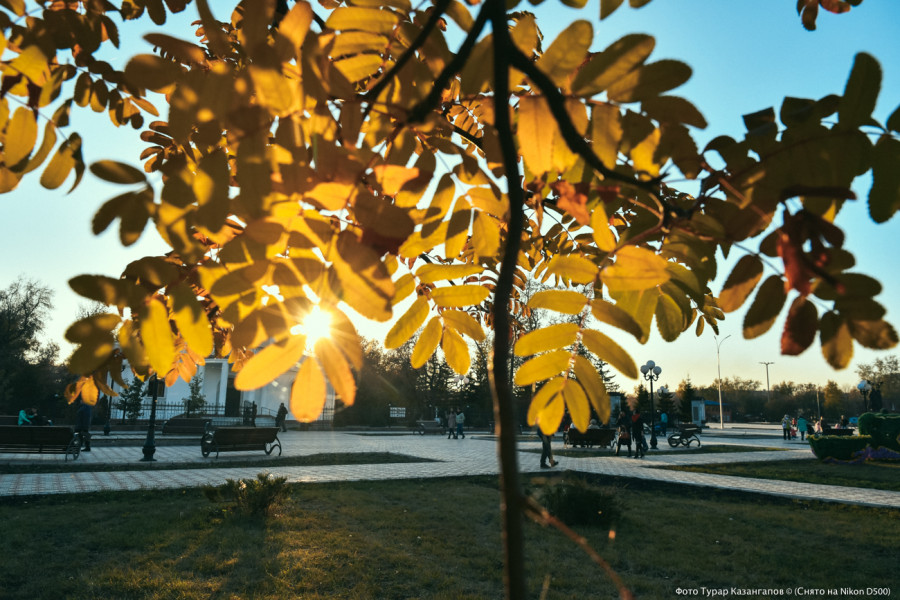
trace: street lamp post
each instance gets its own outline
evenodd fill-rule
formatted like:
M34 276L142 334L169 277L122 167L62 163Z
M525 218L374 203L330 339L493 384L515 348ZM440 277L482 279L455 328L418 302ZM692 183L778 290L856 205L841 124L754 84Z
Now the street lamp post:
M864 412L870 412L869 401L869 395L873 388L871 382L867 380L861 380L857 386L857 388L863 396L864 402Z
M774 362L766 362L760 361L760 365L761 364L765 365L766 369L767 379L767 402L771 403L770 387L769 382L769 368L768 370L769 365L774 364Z
M655 429L655 409L653 397L653 382L659 379L661 371L661 367L657 366L654 361L648 360L646 364L639 367L644 378L650 382L651 417L651 433L650 446L653 450L657 448L657 441Z
M157 377L154 373L150 380L152 394L152 398L150 420L147 434L142 451L144 458L139 460L143 462L155 461L154 455L156 450L155 441L155 428L156 412L158 393L158 388Z
M717 351L717 364L718 380L717 378L718 388L719 413L720 419L720 429L724 429L723 410L723 406L721 388L720 354L719 350L722 343L730 337L732 336L730 334L721 340L715 339Z

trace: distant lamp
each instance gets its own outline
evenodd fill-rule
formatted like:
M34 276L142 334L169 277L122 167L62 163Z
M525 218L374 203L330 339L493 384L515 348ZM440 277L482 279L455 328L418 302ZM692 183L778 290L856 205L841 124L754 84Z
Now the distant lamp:
M870 394L873 388L872 384L867 380L861 380L857 386L857 388L863 396L865 413L870 411L869 400Z

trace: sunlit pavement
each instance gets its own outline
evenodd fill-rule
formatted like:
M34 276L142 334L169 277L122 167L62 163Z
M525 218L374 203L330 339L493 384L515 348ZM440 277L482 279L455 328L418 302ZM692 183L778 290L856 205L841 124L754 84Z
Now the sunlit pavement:
M345 453L393 453L422 458L425 462L322 466L278 466L275 460L261 452L223 453L219 459L202 457L199 444L171 446L166 438L158 438L155 456L157 469L145 471L116 470L92 472L0 475L0 496L18 496L105 491L180 488L221 484L227 479L255 477L261 470L285 477L292 482L325 482L430 478L498 474L496 437L473 431L464 439L453 440L440 435L416 435L398 431L383 433L290 431L279 434L285 456ZM895 508L900 508L900 492L895 492L674 471L659 468L669 466L797 459L815 460L807 444L798 440L783 441L780 432L770 428L705 430L701 437L704 445L726 444L778 449L757 451L699 454L686 448L673 453L664 437L659 437L659 450L650 450L642 460L615 455L608 449L576 450L578 457L556 456L560 464L553 469L754 492L800 499L808 499ZM142 457L141 446L106 446L97 434L93 452L82 454L75 464L107 464L119 469L128 464L137 464ZM536 436L520 436L518 461L522 473L548 473L539 467L540 444ZM3 454L0 461L18 464L60 464L65 462L62 455ZM218 461L273 460L272 466L209 468ZM204 468L165 470L166 464L195 464ZM556 435L552 446L558 452L563 449L561 436Z

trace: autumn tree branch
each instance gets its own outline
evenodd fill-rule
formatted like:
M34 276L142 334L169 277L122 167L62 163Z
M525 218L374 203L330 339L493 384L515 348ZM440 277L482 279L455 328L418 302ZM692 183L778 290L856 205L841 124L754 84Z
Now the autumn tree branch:
M452 60L448 63L439 75L426 98L421 101L411 109L407 121L411 123L422 122L431 110L435 108L440 100L444 90L449 84L451 79L459 73L466 64L475 45L488 20L488 5L486 4L480 11L471 29Z
M499 426L498 450L500 463L501 514L504 555L504 580L507 600L526 598L524 563L523 504L518 470L516 444L516 426L509 360L512 352L509 308L524 222L524 196L518 166L518 154L515 144L508 106L510 94L508 56L514 47L509 34L504 0L488 0L478 19L489 10L494 38L493 64L496 102L495 125L497 129L506 176L509 205L508 229L492 308L495 333L491 372L495 419Z
M430 14L429 18L418 35L409 47L399 58L392 68L383 76L367 91L359 96L362 100L370 102L364 112L363 119L367 118L378 97L392 80L424 44L453 0L438 0Z

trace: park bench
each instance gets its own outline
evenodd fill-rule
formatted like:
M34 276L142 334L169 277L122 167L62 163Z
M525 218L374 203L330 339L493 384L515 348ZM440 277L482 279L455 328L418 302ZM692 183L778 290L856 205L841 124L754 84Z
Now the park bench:
M421 435L428 433L435 433L442 434L446 432L446 429L439 422L432 420L420 420L416 422L415 432Z
M211 423L210 419L199 417L175 417L167 420L162 429L162 434L191 434L202 435L208 432Z
M282 448L277 436L279 428L275 427L223 427L210 432L205 433L201 439L201 450L203 457L208 457L210 453L215 452L217 459L220 452L244 451L251 451L262 450L268 455L272 453L276 447L281 456Z
M564 446L577 446L590 448L594 446L603 447L607 447L611 445L615 437L615 429L609 428L589 429L584 432L580 432L573 426L564 433Z
M69 453L73 455L73 460L79 458L81 441L79 436L75 434L72 427L64 426L29 426L1 425L0 430L0 452L9 453L64 454L67 461Z

